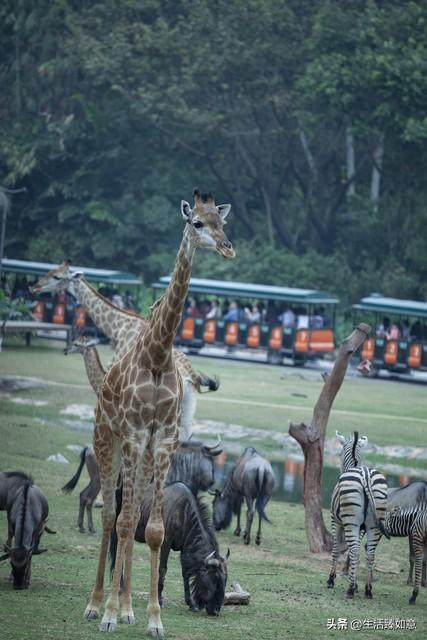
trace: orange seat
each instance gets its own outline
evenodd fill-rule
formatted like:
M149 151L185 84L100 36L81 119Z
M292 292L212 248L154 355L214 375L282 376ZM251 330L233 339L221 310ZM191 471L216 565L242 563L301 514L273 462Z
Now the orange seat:
M33 309L32 314L38 321L42 322L44 319L45 310L45 306L43 302L41 301L37 301L34 310Z
M64 324L65 322L65 305L64 303L60 303L56 305L55 305L54 309L53 318L53 323L58 324Z
M409 349L408 364L410 368L419 368L421 365L422 353L422 349L421 344L414 343L416 344L411 344Z
M190 317L184 319L183 323L181 336L183 340L187 340L190 341L194 338L194 334L195 326L194 318Z
M216 334L216 321L212 319L210 319L206 321L204 329L203 337L203 341L206 343L213 343L215 342Z
M313 352L320 353L332 352L334 349L334 335L332 329L315 329L310 332L309 350Z
M270 337L269 342L269 348L273 350L281 350L283 341L283 328L281 327L276 326L271 329Z
M86 313L84 309L80 306L75 309L74 319L74 323L77 328L82 329L85 327L86 323Z
M389 365L393 365L397 363L398 351L398 344L397 340L388 340L385 348L384 355L384 360L385 364Z
M238 323L236 322L229 322L227 325L226 329L225 340L224 340L227 345L232 346L236 345L238 340Z
M261 330L260 325L254 324L249 326L248 330L247 339L247 346L251 348L258 348L260 343L261 334Z
M308 351L309 345L310 332L305 329L301 329L296 332L296 336L294 346L294 351L297 353L305 353Z
M362 350L361 355L362 360L368 360L372 361L374 359L375 349L375 341L373 338L369 338L364 342Z

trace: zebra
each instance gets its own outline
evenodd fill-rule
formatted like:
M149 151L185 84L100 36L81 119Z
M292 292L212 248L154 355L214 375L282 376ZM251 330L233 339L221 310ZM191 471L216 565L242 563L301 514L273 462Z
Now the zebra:
M424 551L427 546L427 503L405 508L395 507L386 514L385 523L385 529L390 536L397 537L409 536L410 542L414 552L415 558L415 577L412 595L409 600L409 604L415 605L420 585Z
M365 547L367 567L367 577L365 587L365 594L367 598L372 598L373 567L376 547L382 535L389 537L384 527L387 499L387 482L384 476L376 470L360 465L360 451L367 443L367 437L360 438L356 430L347 440L337 432L337 436L343 445L341 457L341 474L332 494L331 507L331 517L333 542L331 570L327 583L328 588L333 588L336 576L336 567L340 552L340 548L344 541L343 534L349 551L350 564L349 573L349 586L347 592L347 597L352 598L357 589L356 580L357 567L359 559L361 531L365 531L367 538Z

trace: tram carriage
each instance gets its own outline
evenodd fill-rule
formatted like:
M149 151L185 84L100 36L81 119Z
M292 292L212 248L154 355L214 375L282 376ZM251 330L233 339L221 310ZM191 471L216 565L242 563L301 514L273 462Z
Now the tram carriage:
M299 329L283 326L277 317L271 322L264 321L252 323L245 321L227 321L223 319L207 319L203 317L184 316L177 334L176 343L195 352L206 346L224 347L231 351L235 350L258 351L266 354L267 361L273 364L280 364L285 357L291 359L295 365L304 365L309 358L333 352L335 347L334 330L336 311L338 299L328 293L314 290L204 279L190 278L189 295L195 297L235 300L244 303L257 301L264 304L289 305L295 308L302 307L306 310L309 317L314 315L315 309L322 307L328 320L326 327L316 329L308 327ZM153 296L167 288L170 279L168 275L153 284Z
M357 317L362 318L377 328L376 334L365 341L361 354L361 358L370 360L373 365L373 375L377 374L381 368L396 373L406 373L412 371L427 371L427 302L390 298L377 294L371 294L370 296L362 298L358 304L353 305L353 309ZM378 331L378 327L383 327L384 318L401 328L405 325L406 331L405 335L400 329L397 337L389 337Z

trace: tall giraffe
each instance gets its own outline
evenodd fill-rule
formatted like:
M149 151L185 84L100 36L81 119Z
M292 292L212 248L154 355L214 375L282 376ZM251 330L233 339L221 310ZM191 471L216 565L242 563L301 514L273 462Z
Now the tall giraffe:
M164 529L161 510L164 485L171 458L178 444L178 431L183 387L172 345L182 314L189 283L194 253L197 247L214 250L226 259L234 259L235 253L223 230L224 221L230 210L230 205L216 205L212 196L194 190L195 203L192 210L187 201L181 201L181 211L186 224L170 284L162 297L153 308L146 329L141 331L135 344L120 361L114 363L104 379L95 415L94 446L99 468L104 502L102 517L103 530L96 581L85 614L88 619L97 619L103 600L103 588L106 558L110 532L115 520L114 494L119 470L122 470L123 492L122 509L116 524L118 543L115 567L109 595L100 627L101 631L113 631L117 625L117 615L120 603L122 622L131 624L135 621L131 596L131 576L133 541L145 489L152 478L154 485L153 499L145 536L151 555L151 575L148 611L148 635L163 638L163 630L158 599L158 578L159 552L164 538ZM120 577L124 566L124 582L119 604Z
M82 271L72 271L70 261L64 261L38 280L31 290L36 295L45 292L56 294L66 292L78 299L82 307L91 318L97 328L109 338L114 349L114 354L112 362L119 360L130 348L135 342L142 329L147 327L147 320L117 307L97 291L83 276ZM201 393L204 386L211 391L217 390L219 382L195 371L186 355L178 350L174 350L177 366L184 383L183 410L182 415L181 436L183 441L191 435L191 428L196 408L195 390Z

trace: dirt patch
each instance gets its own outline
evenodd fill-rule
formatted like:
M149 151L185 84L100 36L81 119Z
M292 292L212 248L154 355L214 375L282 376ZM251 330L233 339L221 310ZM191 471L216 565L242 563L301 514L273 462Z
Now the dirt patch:
M0 391L4 391L9 392L25 390L32 389L39 389L44 388L48 385L44 381L38 378L29 377L9 376L0 376Z

